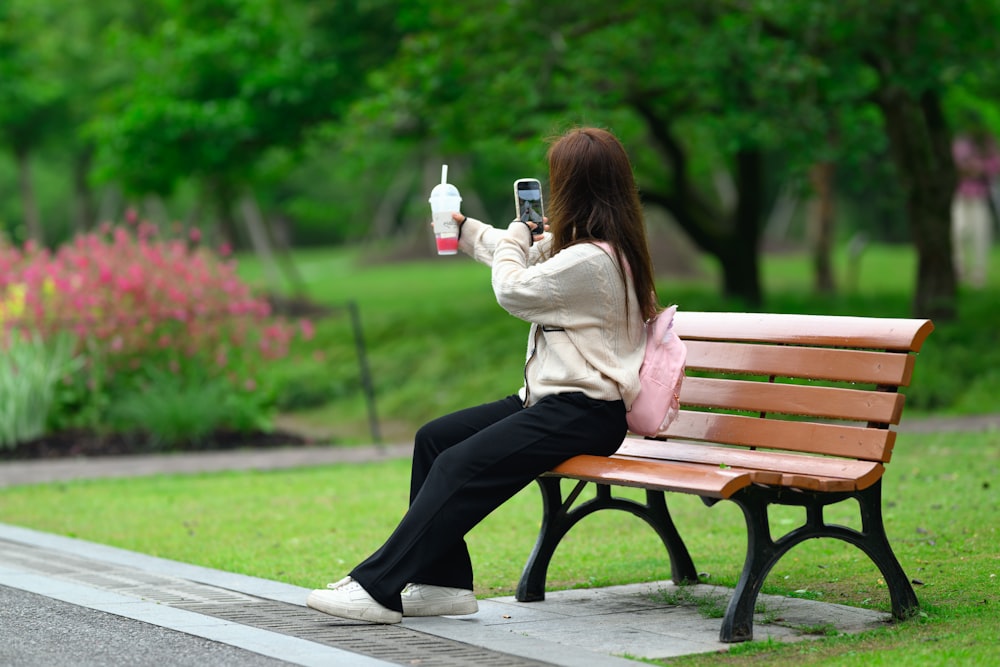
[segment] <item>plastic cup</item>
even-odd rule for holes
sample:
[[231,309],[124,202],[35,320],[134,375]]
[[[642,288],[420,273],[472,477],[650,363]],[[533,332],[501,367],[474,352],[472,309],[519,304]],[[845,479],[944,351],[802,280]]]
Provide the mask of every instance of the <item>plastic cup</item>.
[[429,201],[431,207],[433,227],[438,255],[455,255],[458,250],[458,223],[453,220],[451,215],[454,211],[459,213],[462,199],[458,190],[454,185],[447,183],[447,165],[442,165],[442,181],[432,189]]

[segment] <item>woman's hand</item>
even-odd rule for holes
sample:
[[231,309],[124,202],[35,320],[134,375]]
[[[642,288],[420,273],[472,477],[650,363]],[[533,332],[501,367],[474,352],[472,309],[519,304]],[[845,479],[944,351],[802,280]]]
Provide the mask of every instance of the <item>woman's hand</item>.
[[548,219],[547,217],[543,217],[542,225],[532,222],[528,222],[526,223],[532,231],[533,242],[541,241],[545,232],[549,231]]
[[543,222],[541,226],[532,221],[524,220],[516,217],[510,224],[508,229],[514,229],[523,224],[529,231],[530,238],[529,245],[533,245],[537,241],[544,239],[544,232],[548,230],[547,218],[543,218]]

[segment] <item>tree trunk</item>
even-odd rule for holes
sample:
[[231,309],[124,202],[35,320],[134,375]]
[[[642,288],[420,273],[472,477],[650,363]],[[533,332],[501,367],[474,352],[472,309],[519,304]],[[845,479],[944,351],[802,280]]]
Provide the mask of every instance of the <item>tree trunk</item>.
[[814,268],[815,288],[819,293],[832,294],[836,289],[831,256],[835,223],[834,213],[833,180],[834,167],[833,163],[826,161],[812,165],[809,174],[813,192],[808,211],[808,221]]
[[85,148],[75,155],[73,159],[74,221],[74,228],[77,233],[87,232],[95,226],[98,218],[97,207],[94,195],[88,179],[93,157],[93,149]]
[[254,252],[260,260],[265,273],[270,290],[274,292],[280,291],[280,274],[269,235],[267,233],[264,220],[256,200],[252,193],[248,192],[241,197],[240,204],[240,209],[243,216]]
[[254,193],[248,190],[241,199],[240,205],[255,252],[261,258],[274,291],[278,291],[280,284],[279,275],[283,274],[290,286],[293,295],[298,298],[305,298],[307,288],[287,247],[275,242],[274,236],[267,220],[262,213]]
[[233,189],[225,183],[214,181],[209,184],[212,201],[214,202],[217,218],[218,235],[222,244],[228,245],[230,249],[235,250],[239,247],[239,234],[236,220],[232,210],[235,198]]
[[753,149],[741,149],[736,156],[736,176],[735,180],[737,198],[733,224],[724,243],[725,250],[719,257],[723,261],[724,293],[727,297],[739,299],[751,308],[759,308],[763,302],[763,294],[760,281],[759,260],[759,247],[764,214],[763,156],[760,151]]
[[670,187],[660,192],[644,188],[643,201],[663,207],[697,246],[717,259],[722,273],[722,287],[725,297],[738,299],[751,309],[761,307],[763,300],[759,269],[759,248],[764,216],[763,154],[757,149],[741,149],[736,156],[735,192],[735,211],[729,214],[702,197],[690,183],[686,153],[669,128],[642,99],[633,100],[634,107],[645,120],[655,146],[673,177]]
[[170,228],[170,214],[162,197],[157,194],[149,194],[143,198],[140,209],[142,212],[142,219],[154,225],[162,233]]
[[901,90],[886,90],[878,100],[885,119],[891,152],[906,198],[909,224],[918,256],[916,292],[912,307],[913,315],[943,321],[953,320],[957,314],[957,283],[953,261],[950,228],[950,207],[957,178],[951,156],[950,138],[937,95],[929,92],[922,95],[919,102]]
[[18,148],[15,152],[19,173],[19,183],[23,212],[23,216],[27,238],[40,245],[44,244],[44,233],[42,228],[37,199],[35,195],[31,167],[30,150]]
[[[415,166],[405,161],[396,172],[389,186],[382,195],[372,221],[370,236],[376,240],[387,239],[393,235],[399,219],[399,213],[405,205],[407,196],[414,180]],[[429,239],[431,234],[427,234]]]

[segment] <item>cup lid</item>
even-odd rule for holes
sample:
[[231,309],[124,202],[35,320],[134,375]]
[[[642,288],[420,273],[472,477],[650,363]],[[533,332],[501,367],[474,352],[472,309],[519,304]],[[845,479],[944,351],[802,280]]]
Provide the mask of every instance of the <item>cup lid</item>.
[[430,195],[432,197],[460,197],[460,194],[458,190],[453,184],[447,183],[440,183],[433,188]]

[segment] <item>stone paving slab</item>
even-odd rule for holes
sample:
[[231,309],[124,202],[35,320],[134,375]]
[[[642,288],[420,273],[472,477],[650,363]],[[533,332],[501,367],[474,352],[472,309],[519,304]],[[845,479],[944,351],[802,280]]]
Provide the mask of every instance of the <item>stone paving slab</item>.
[[[709,606],[723,610],[732,593],[731,589],[701,584],[680,588],[668,581],[601,588],[550,592],[542,602],[520,603],[510,596],[483,601],[479,614],[471,616],[500,640],[500,631],[538,638],[559,646],[583,648],[598,654],[648,658],[664,658],[699,653],[727,651],[731,645],[718,640],[722,618],[706,615],[691,604],[674,604],[679,598],[686,601],[709,600]],[[758,599],[765,612],[755,615],[755,640],[790,642],[816,638],[808,631],[818,628],[831,632],[852,634],[884,626],[892,617],[887,613],[809,600],[761,594]],[[450,636],[454,625],[427,618],[418,628]]]

